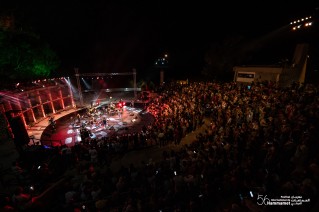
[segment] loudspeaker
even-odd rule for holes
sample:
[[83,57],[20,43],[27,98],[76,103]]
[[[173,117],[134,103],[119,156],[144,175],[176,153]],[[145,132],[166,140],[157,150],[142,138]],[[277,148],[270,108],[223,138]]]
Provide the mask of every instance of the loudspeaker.
[[16,117],[11,117],[11,119],[9,119],[9,123],[12,130],[12,132],[14,136],[14,141],[17,145],[21,145],[21,146],[29,143],[29,136],[25,127],[21,116],[14,116]]

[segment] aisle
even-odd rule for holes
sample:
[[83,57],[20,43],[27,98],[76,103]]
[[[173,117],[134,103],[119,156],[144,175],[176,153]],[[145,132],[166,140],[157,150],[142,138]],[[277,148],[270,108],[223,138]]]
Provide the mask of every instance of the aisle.
[[152,146],[137,150],[130,151],[125,154],[121,156],[117,156],[113,159],[110,167],[113,172],[117,172],[121,167],[121,166],[128,167],[132,162],[135,167],[138,167],[142,165],[142,163],[157,162],[163,159],[163,151],[169,152],[172,150],[178,150],[185,145],[186,145],[190,144],[196,140],[196,136],[200,133],[203,133],[207,128],[210,124],[210,121],[206,118],[203,125],[195,131],[188,134],[184,137],[179,145],[171,144],[168,145],[163,147],[156,146]]

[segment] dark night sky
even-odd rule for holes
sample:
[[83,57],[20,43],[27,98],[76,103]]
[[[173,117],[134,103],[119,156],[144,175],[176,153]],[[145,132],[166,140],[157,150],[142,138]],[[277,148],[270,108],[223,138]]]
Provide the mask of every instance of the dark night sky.
[[315,8],[315,1],[304,1],[297,3],[274,1],[237,1],[233,2],[227,1],[180,1],[180,3],[166,0],[146,1],[125,1],[119,0],[105,1],[101,0],[83,1],[68,0],[63,2],[55,1],[45,1],[34,4],[30,1],[11,1],[8,7],[17,11],[22,20],[32,26],[34,31],[40,35],[42,39],[46,40],[58,54],[62,62],[60,70],[73,72],[73,68],[77,66],[81,72],[128,72],[134,67],[138,72],[145,73],[149,71],[156,58],[168,52],[172,71],[183,73],[192,71],[197,72],[202,69],[204,54],[209,48],[211,43],[218,43],[226,37],[241,35],[251,39],[264,36],[288,24],[293,18],[303,16]]

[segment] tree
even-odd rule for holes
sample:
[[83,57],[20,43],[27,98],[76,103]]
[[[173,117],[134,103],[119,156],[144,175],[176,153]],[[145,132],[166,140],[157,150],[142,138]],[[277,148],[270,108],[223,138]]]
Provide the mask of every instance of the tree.
[[50,76],[51,72],[55,70],[60,64],[59,60],[56,54],[50,48],[48,44],[42,41],[39,37],[32,33],[12,30],[0,29],[0,77],[2,81],[7,82],[14,82],[20,80],[29,80],[42,78]]
[[240,43],[242,39],[241,37],[229,37],[220,42],[212,43],[211,47],[210,48],[206,53],[205,58],[205,65],[202,71],[202,75],[203,75],[208,78],[216,80],[225,80],[229,78],[232,73],[232,68],[236,62],[236,58],[235,55],[237,55],[238,51],[238,46]]
[[216,80],[232,80],[233,76],[233,67],[237,65],[241,65],[251,61],[256,52],[264,46],[264,42],[257,40],[250,40],[245,37],[241,36],[231,36],[226,38],[220,42],[214,42],[206,53],[205,58],[206,63],[202,71],[202,75],[208,78]]

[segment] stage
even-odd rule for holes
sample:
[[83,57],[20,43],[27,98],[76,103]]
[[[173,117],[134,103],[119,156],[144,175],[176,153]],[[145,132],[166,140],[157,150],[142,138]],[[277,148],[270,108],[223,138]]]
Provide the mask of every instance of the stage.
[[55,123],[53,128],[48,119],[44,120],[46,122],[46,126],[42,126],[43,130],[39,141],[35,140],[36,142],[30,141],[31,146],[33,143],[51,146],[57,146],[64,145],[72,146],[83,141],[83,133],[81,138],[81,133],[84,129],[90,132],[89,139],[100,139],[104,137],[109,137],[141,131],[143,126],[147,126],[154,121],[154,116],[140,108],[125,106],[121,108],[121,112],[115,111],[117,112],[108,113],[104,110],[100,109],[104,106],[100,105],[95,111],[99,111],[92,114],[88,113],[91,109],[89,108],[84,108],[70,112],[58,117],[54,121]]

